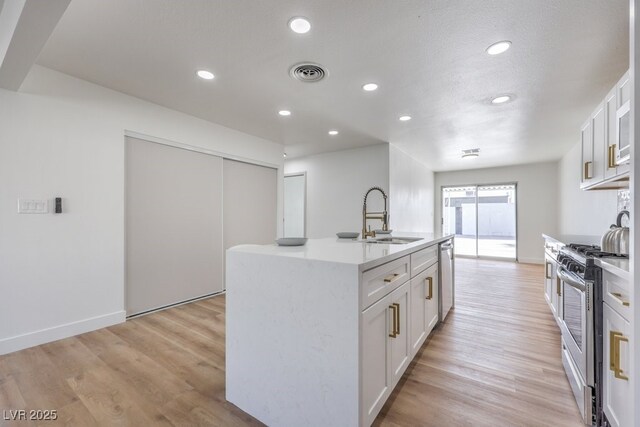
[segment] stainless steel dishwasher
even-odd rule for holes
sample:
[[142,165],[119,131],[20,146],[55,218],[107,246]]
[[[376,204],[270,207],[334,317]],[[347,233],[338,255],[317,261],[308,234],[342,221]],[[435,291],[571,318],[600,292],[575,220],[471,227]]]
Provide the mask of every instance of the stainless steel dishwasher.
[[453,240],[447,240],[439,244],[439,273],[440,271],[439,286],[440,303],[439,306],[439,317],[440,321],[443,321],[454,304],[454,269]]

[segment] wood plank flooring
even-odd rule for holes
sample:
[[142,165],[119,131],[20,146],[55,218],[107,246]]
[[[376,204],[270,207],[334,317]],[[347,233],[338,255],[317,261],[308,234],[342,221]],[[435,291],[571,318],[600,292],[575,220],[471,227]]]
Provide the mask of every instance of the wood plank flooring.
[[[224,400],[225,297],[218,296],[131,320],[123,324],[10,354],[0,357],[0,410],[19,409],[57,409],[59,420],[36,423],[7,421],[0,415],[0,425],[61,425],[84,426],[100,425],[163,426],[232,426],[261,425],[258,421]],[[376,426],[580,426],[579,417],[560,359],[560,335],[544,299],[541,266],[458,259],[456,266],[456,306],[445,322],[437,328],[412,364],[376,420]]]

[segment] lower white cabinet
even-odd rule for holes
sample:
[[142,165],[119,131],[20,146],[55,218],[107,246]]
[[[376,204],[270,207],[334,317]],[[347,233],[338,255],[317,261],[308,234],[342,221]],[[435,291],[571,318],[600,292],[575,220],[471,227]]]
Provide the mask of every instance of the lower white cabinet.
[[362,418],[366,426],[371,424],[384,404],[388,396],[405,371],[411,359],[409,335],[409,298],[410,282],[408,281],[367,309],[362,314],[362,404]]
[[603,405],[605,414],[612,427],[623,427],[632,425],[633,403],[631,399],[632,391],[629,379],[633,378],[634,372],[629,358],[630,336],[630,324],[620,314],[605,302],[603,314],[604,332],[603,330],[604,345],[603,354],[604,358],[603,365]]
[[414,356],[423,344],[430,333],[438,322],[438,263],[436,263],[411,279],[410,286],[410,310],[411,316],[410,331],[411,355]]

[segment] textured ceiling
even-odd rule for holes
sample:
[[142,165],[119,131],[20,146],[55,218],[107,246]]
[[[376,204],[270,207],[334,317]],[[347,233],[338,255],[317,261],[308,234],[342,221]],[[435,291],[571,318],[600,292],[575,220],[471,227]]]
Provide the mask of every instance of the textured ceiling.
[[[557,159],[578,141],[580,124],[628,67],[628,0],[433,0],[429,1],[353,0],[294,1],[216,0],[73,0],[38,60],[40,64],[113,89],[286,145],[289,157],[385,142],[390,142],[438,171],[493,166]],[[328,68],[330,76],[318,84],[301,83],[288,77],[289,66],[300,61],[314,61]],[[313,27],[307,35],[293,34],[287,27],[288,18],[298,15],[309,17]],[[491,43],[507,38],[514,43],[507,53],[492,57],[484,52]],[[499,106],[489,105],[489,98],[502,93],[515,94],[515,101]],[[211,69],[217,78],[207,82],[194,77],[197,68]],[[461,149],[481,148],[479,159],[460,159]],[[378,92],[364,93],[360,85],[371,80],[381,85]],[[288,119],[277,116],[281,108],[294,112]],[[409,123],[396,120],[403,113],[414,117]],[[334,138],[327,135],[331,128],[341,132]]]

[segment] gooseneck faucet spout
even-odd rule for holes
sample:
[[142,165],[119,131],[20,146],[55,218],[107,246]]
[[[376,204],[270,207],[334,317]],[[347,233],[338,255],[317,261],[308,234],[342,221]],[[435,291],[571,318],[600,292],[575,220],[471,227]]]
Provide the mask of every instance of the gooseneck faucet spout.
[[[367,219],[380,219],[382,222],[382,231],[388,231],[388,223],[387,200],[387,196],[383,189],[377,186],[369,189],[364,195],[363,210],[362,212],[363,218],[362,239],[366,239],[369,237],[376,237],[375,231],[367,231]],[[382,195],[384,200],[384,212],[367,212],[367,198],[369,194],[375,190],[379,191]]]

